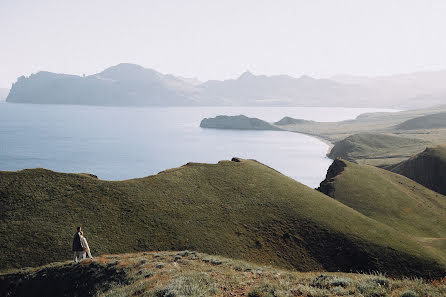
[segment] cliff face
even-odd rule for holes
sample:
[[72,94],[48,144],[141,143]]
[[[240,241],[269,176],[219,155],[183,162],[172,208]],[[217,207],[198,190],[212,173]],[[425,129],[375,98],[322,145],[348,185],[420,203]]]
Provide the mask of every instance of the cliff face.
[[334,197],[335,187],[334,185],[335,177],[342,173],[347,165],[343,160],[339,159],[335,159],[333,163],[330,166],[327,172],[325,180],[320,183],[320,187],[317,190],[333,198]]

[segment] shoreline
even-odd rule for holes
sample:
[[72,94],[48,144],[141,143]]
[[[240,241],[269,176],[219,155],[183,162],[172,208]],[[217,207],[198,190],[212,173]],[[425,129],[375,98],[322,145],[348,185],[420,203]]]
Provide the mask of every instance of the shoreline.
[[329,154],[334,146],[334,143],[333,143],[329,140],[328,139],[323,137],[323,136],[318,135],[309,133],[299,132],[295,131],[283,130],[284,131],[288,131],[288,132],[301,134],[309,136],[319,140],[320,141],[328,145],[328,148],[326,153],[326,157],[328,157]]

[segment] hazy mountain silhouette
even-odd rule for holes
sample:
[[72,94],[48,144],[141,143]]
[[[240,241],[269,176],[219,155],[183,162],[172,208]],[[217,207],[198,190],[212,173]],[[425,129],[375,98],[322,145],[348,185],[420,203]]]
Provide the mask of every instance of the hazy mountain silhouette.
[[403,75],[394,77],[375,78],[346,76],[337,76],[332,79],[317,79],[307,76],[296,78],[286,75],[255,75],[246,70],[239,78],[220,81],[212,80],[202,83],[196,79],[164,74],[138,65],[124,63],[108,68],[100,73],[83,77],[74,75],[58,74],[42,71],[27,77],[21,76],[13,86],[6,101],[11,102],[45,104],[72,104],[122,106],[203,106],[218,105],[273,106],[320,106],[343,107],[398,107],[402,108],[423,107],[446,103],[446,87],[441,83],[446,77],[446,72],[435,72],[424,74]]
[[192,85],[171,75],[164,75],[154,70],[131,64],[120,64],[109,68],[100,73],[84,77],[46,72],[39,72],[28,77],[20,77],[13,86],[7,100],[9,102],[59,104],[103,105],[122,106],[167,106],[171,105],[180,106],[198,105],[198,99],[195,94],[199,91]]
[[201,86],[206,97],[223,100],[228,99],[239,105],[269,105],[292,106],[370,106],[369,95],[364,96],[367,90],[354,85],[341,84],[328,79],[315,79],[308,76],[303,76],[296,78],[286,75],[277,75],[273,76],[259,75],[254,75],[250,72],[246,70],[239,78],[221,81],[213,80],[205,82]]
[[446,70],[441,71],[421,72],[385,76],[369,77],[365,76],[337,75],[330,78],[338,83],[347,84],[352,84],[373,90],[377,93],[375,99],[382,103],[391,102],[394,107],[405,108],[425,108],[430,106],[446,104]]

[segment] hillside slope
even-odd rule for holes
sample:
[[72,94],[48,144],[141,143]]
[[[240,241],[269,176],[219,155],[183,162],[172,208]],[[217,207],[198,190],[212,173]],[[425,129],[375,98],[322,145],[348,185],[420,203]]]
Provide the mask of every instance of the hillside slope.
[[446,257],[446,197],[434,192],[403,176],[372,166],[355,164],[344,160],[336,159],[328,171],[326,180],[321,183],[320,190],[340,202],[375,220],[390,226],[402,233],[404,233],[425,244],[427,249]]
[[37,265],[71,258],[70,248],[75,226],[82,225],[94,254],[155,250],[173,250],[190,249],[284,267],[306,270],[380,271],[395,275],[442,276],[446,270],[444,258],[423,249],[421,245],[403,234],[356,211],[317,191],[303,185],[255,161],[237,160],[241,162],[222,161],[217,164],[190,164],[145,178],[116,182],[102,181],[86,175],[58,173],[42,169],[25,170],[17,172],[0,172],[0,233],[8,235],[8,240],[0,240],[0,258],[1,268]]
[[266,297],[279,296],[283,297],[308,296],[401,296],[424,296],[441,297],[446,293],[446,280],[394,279],[375,274],[360,274],[335,272],[331,273],[289,271],[228,258],[207,255],[194,251],[164,252],[148,252],[129,254],[103,255],[92,260],[83,260],[80,265],[69,262],[54,263],[41,267],[0,273],[0,297],[25,296],[153,296],[161,297],[189,296],[222,297],[239,296]]
[[436,192],[446,195],[446,146],[438,146],[436,147],[428,148],[424,151],[412,157],[408,160],[386,168],[391,171],[405,176],[415,181]]
[[[409,157],[421,147],[427,144],[427,142],[417,139],[401,137],[390,135],[371,133],[358,133],[350,136],[336,143],[327,156],[333,159],[340,158],[347,160],[360,162],[364,159],[384,159],[390,157],[394,158],[397,157]],[[400,151],[401,155],[397,156],[395,155],[395,151]]]
[[401,130],[408,130],[429,129],[446,128],[446,112],[441,112],[443,113],[438,113],[410,119],[401,123],[396,126],[396,129]]

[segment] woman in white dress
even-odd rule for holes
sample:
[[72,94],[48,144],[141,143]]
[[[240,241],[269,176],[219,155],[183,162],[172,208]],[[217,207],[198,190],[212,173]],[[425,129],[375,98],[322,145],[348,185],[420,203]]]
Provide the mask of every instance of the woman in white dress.
[[88,243],[86,239],[83,235],[83,232],[80,232],[80,238],[81,244],[84,249],[83,259],[87,253],[87,256],[91,259],[93,258],[91,254],[90,249]]

